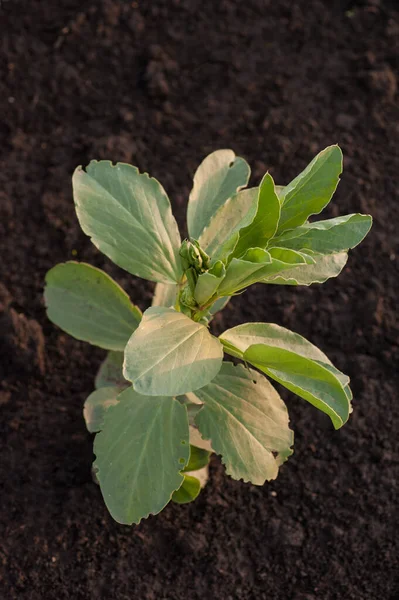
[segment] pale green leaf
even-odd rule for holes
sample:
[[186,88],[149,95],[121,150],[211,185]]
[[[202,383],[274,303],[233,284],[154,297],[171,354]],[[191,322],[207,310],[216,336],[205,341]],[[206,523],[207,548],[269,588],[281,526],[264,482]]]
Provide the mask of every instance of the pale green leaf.
[[286,270],[280,273],[265,277],[261,282],[268,284],[293,285],[304,285],[308,286],[315,283],[323,283],[330,278],[338,276],[344,267],[348,259],[347,251],[328,255],[321,255],[313,254],[307,251],[307,254],[315,260],[313,264],[300,265]]
[[65,331],[77,339],[85,341],[102,348],[113,350],[123,350],[132,333],[137,327],[141,319],[141,311],[132,304],[128,296],[116,282],[103,271],[85,263],[69,262],[59,264],[46,273],[46,283],[44,294],[48,318]]
[[143,315],[142,322],[127,344],[125,351],[124,377],[133,383],[135,390],[141,393],[149,395],[177,395],[192,391],[206,385],[219,371],[222,363],[223,349],[218,339],[211,335],[206,327],[193,321],[188,317],[181,313],[169,308],[159,307],[151,307]]
[[338,146],[334,145],[328,147],[318,154],[305,169],[292,182],[285,186],[281,193],[282,207],[277,235],[287,230],[303,225],[311,215],[320,213],[329,202],[339,182],[339,177],[342,172],[342,152]]
[[95,378],[95,385],[96,389],[109,386],[114,387],[118,387],[121,391],[130,384],[124,379],[122,369],[123,369],[124,353],[119,351],[110,351],[105,359],[102,363]]
[[241,257],[249,248],[265,248],[268,242],[274,235],[277,230],[280,216],[280,202],[276,193],[273,179],[268,172],[262,180],[259,188],[257,212],[253,221],[246,227],[240,230],[238,243],[234,250],[234,257]]
[[227,267],[226,274],[218,289],[218,294],[223,295],[230,295],[255,283],[282,272],[287,269],[291,270],[294,265],[305,265],[309,259],[301,253],[288,249],[283,252],[279,249],[272,249],[270,252],[260,248],[253,248],[248,250],[240,259],[233,258]]
[[220,207],[240,189],[246,186],[249,180],[250,170],[249,166],[245,160],[236,156],[234,152],[226,149],[213,152],[205,158],[196,171],[192,190],[190,194],[187,212],[187,220],[189,235],[195,239],[199,239],[205,227],[209,225],[211,219]]
[[335,428],[339,428],[349,419],[350,407],[345,391],[338,378],[322,365],[291,352],[262,345],[256,345],[249,348],[244,354],[244,360],[249,362],[286,387],[291,391],[308,401],[320,410],[329,415]]
[[275,191],[280,201],[282,201],[284,186],[279,185],[275,185]]
[[332,365],[328,357],[317,347],[302,336],[283,327],[273,323],[252,322],[239,325],[225,331],[219,338],[229,354],[242,359],[244,354],[248,347],[258,344],[263,344],[289,350],[309,359]]
[[213,262],[226,259],[234,249],[239,239],[239,231],[253,221],[257,210],[258,188],[243,189],[226,201],[219,209],[212,218],[209,224],[203,231],[199,240],[201,246],[211,258]]
[[225,277],[218,289],[219,294],[225,296],[229,296],[251,284],[265,277],[265,267],[271,264],[272,260],[271,256],[267,251],[260,248],[254,248],[247,251],[241,259],[233,258],[227,268]]
[[173,284],[157,283],[155,287],[154,294],[152,302],[152,306],[175,307],[177,300],[180,288],[180,284]]
[[224,296],[217,299],[210,308],[210,314],[213,316],[218,312],[224,309],[231,299],[231,296]]
[[201,484],[199,480],[195,477],[190,475],[185,474],[183,482],[180,488],[173,493],[172,497],[172,501],[179,504],[184,504],[189,503],[195,500],[198,496],[200,492],[201,488]]
[[321,254],[330,254],[347,250],[355,247],[364,239],[371,227],[372,219],[369,215],[351,214],[327,220],[310,223],[284,233],[279,237],[272,240],[273,246],[289,248],[296,250],[309,250]]
[[201,306],[205,305],[212,297],[216,292],[220,284],[225,276],[226,270],[224,265],[221,261],[217,261],[207,272],[199,275],[194,292],[194,297],[200,307]]
[[118,265],[134,275],[153,281],[168,283],[180,282],[182,274],[179,253],[181,241],[177,225],[172,213],[170,203],[165,191],[157,180],[149,177],[147,173],[141,174],[137,168],[127,164],[119,163],[114,166],[110,161],[91,161],[85,170],[78,166],[73,176],[73,188],[77,215],[83,231],[90,236],[95,246]]
[[118,522],[124,524],[139,523],[141,519],[160,512],[170,500],[174,491],[182,485],[183,475],[179,472],[184,469],[189,459],[189,434],[186,408],[172,397],[150,397],[140,395],[130,388],[120,394],[118,403],[106,412],[102,431],[95,437],[94,452],[96,456],[94,467],[106,505],[112,516]]
[[102,428],[106,412],[110,406],[112,406],[118,403],[117,397],[121,393],[121,389],[116,386],[107,386],[96,390],[89,395],[84,404],[83,414],[88,431],[92,433],[100,431]]
[[232,363],[224,362],[221,370],[212,382],[194,393],[204,405],[197,414],[195,419],[200,431],[204,438],[210,439],[215,452],[221,455],[228,474],[235,478],[261,485],[267,480],[275,479],[278,473],[279,460],[277,455],[282,454],[284,460],[292,452],[293,434],[288,425],[289,420],[285,405],[276,391],[263,375],[239,365],[235,367]]
[[347,421],[350,410],[350,404],[348,396],[344,388],[350,380],[334,367],[324,353],[301,336],[274,324],[251,323],[238,326],[223,333],[220,337],[226,352],[249,362],[280,383],[330,416],[335,428],[339,428]]

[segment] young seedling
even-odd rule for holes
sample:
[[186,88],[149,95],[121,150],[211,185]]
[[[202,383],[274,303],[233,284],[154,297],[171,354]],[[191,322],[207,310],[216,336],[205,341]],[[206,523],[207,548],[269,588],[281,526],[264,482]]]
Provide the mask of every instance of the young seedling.
[[[167,195],[159,182],[129,165],[93,160],[85,169],[78,167],[73,176],[74,199],[80,226],[100,251],[129,273],[157,283],[152,306],[142,314],[125,293],[106,273],[85,263],[67,262],[52,268],[46,276],[45,299],[49,319],[72,336],[110,351],[95,378],[95,390],[84,403],[84,415],[88,430],[96,434],[94,445],[94,468],[107,507],[115,520],[125,524],[139,523],[141,519],[160,512],[171,500],[182,503],[194,500],[201,489],[200,475],[213,451],[221,456],[229,476],[258,485],[276,478],[280,466],[292,453],[293,437],[285,404],[268,379],[275,380],[328,415],[337,430],[347,421],[352,408],[349,378],[336,368],[322,351],[299,335],[275,324],[255,322],[239,325],[214,338],[208,327],[213,317],[235,295],[246,290],[252,284],[311,285],[339,275],[347,260],[348,250],[360,243],[371,227],[371,216],[353,214],[331,219],[309,221],[309,217],[320,213],[332,198],[342,171],[342,152],[336,145],[326,148],[287,186],[277,186],[268,172],[257,187],[247,189],[250,166],[230,150],[219,150],[206,157],[196,172],[187,210],[188,238],[182,243]],[[225,353],[243,362],[236,364],[223,358]]]

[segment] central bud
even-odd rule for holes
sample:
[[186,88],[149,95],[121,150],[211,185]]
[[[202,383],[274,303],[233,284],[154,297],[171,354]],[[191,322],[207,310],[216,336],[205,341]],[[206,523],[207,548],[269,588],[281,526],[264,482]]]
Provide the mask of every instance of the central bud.
[[193,239],[183,241],[179,253],[181,258],[183,269],[185,272],[192,267],[198,275],[209,269],[210,263],[210,258],[202,249],[199,244],[198,241],[192,238]]
[[199,275],[205,273],[210,268],[210,258],[200,246],[197,240],[192,238],[189,240],[184,240],[180,248],[179,252],[184,273],[187,279],[187,283],[180,292],[180,305],[183,311],[192,317],[193,313],[198,307],[194,294]]

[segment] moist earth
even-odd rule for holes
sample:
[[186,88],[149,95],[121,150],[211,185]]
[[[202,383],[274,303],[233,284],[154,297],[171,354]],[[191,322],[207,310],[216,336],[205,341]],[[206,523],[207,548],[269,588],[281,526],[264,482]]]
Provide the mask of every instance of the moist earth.
[[[397,87],[399,23],[395,1],[291,0],[148,1],[84,0],[43,1],[3,0],[0,4],[0,353],[0,442],[1,446],[0,597],[9,600],[165,599],[282,600],[393,600],[399,597],[398,552],[398,386],[399,330],[397,317],[398,273],[398,102]],[[275,322],[300,333],[322,348],[352,379],[355,412],[343,430],[334,431],[327,417],[305,402],[284,391],[296,439],[295,452],[274,482],[258,487],[229,479],[218,456],[212,459],[209,484],[196,502],[185,506],[170,505],[160,514],[130,528],[113,522],[91,477],[92,438],[85,429],[81,410],[104,352],[66,336],[46,319],[42,295],[45,272],[56,263],[74,258],[103,268],[120,282],[143,310],[149,305],[153,284],[129,276],[101,255],[79,229],[71,194],[72,169],[94,158],[130,162],[159,179],[167,190],[183,233],[185,208],[195,166],[213,149],[231,147],[251,163],[254,184],[269,170],[278,184],[288,183],[321,148],[339,141],[345,156],[345,172],[334,201],[324,212],[325,219],[350,212],[372,213],[375,223],[370,236],[352,254],[340,278],[306,288],[259,286],[236,298],[214,322],[215,333],[245,321]]]

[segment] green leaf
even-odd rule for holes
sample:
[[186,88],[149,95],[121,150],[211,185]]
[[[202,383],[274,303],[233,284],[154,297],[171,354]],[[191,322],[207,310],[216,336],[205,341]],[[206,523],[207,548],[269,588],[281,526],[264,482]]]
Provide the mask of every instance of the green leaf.
[[83,412],[86,425],[87,428],[90,433],[99,432],[102,428],[106,412],[110,406],[116,405],[119,402],[117,398],[121,391],[120,387],[114,386],[107,386],[96,390],[89,395],[84,404],[84,408]]
[[273,179],[268,172],[264,177],[259,187],[258,204],[257,212],[255,217],[251,224],[240,230],[239,240],[234,250],[234,257],[241,257],[249,248],[265,248],[269,239],[273,237],[276,232],[278,226],[280,215],[280,202],[276,193]]
[[121,391],[130,384],[124,379],[122,369],[123,369],[124,353],[117,351],[110,351],[105,359],[102,363],[95,378],[95,385],[96,389],[110,386],[113,387],[117,387]]
[[217,299],[210,308],[209,312],[212,316],[212,317],[218,312],[224,309],[231,299],[231,296],[224,296]]
[[220,260],[226,260],[234,249],[238,241],[240,230],[250,224],[256,215],[258,199],[258,188],[243,189],[226,201],[219,209],[212,218],[209,224],[203,231],[199,240],[201,246],[211,258],[213,262]]
[[180,288],[180,284],[173,284],[157,283],[155,287],[154,294],[152,302],[152,306],[174,307],[177,301],[178,296]]
[[299,265],[280,273],[268,276],[263,279],[262,283],[270,284],[291,285],[304,285],[308,286],[315,283],[323,283],[330,278],[338,276],[344,267],[348,259],[348,254],[343,252],[327,255],[321,255],[313,254],[307,251],[307,255],[314,259],[314,264]]
[[372,219],[369,215],[351,214],[327,220],[309,223],[295,229],[283,233],[280,237],[273,239],[273,246],[289,248],[296,250],[306,250],[307,249],[320,254],[330,254],[350,249],[356,246],[364,239],[371,227]]
[[143,315],[142,322],[127,344],[125,351],[124,377],[133,383],[135,390],[140,393],[148,395],[177,395],[192,391],[206,385],[219,371],[222,363],[223,349],[218,339],[212,336],[206,327],[193,321],[183,314],[172,309],[161,307],[151,307]]
[[95,437],[94,452],[96,456],[94,467],[106,505],[112,516],[118,522],[124,524],[139,523],[141,519],[160,512],[170,500],[174,491],[180,488],[184,477],[180,472],[186,465],[189,459],[189,434],[186,408],[172,397],[151,397],[139,395],[131,387],[120,394],[118,404],[109,408],[106,414],[102,431]]
[[339,428],[347,421],[350,411],[350,403],[343,384],[347,384],[349,380],[332,366],[326,355],[301,336],[277,325],[264,323],[250,323],[235,327],[223,333],[220,337],[226,352],[249,362],[280,383],[330,416],[335,428]]
[[304,357],[327,364],[332,365],[328,357],[316,346],[300,335],[274,323],[265,323],[255,322],[253,323],[246,323],[227,330],[219,337],[225,348],[228,353],[238,358],[242,359],[247,348],[253,345],[260,344],[264,344],[292,351]]
[[184,470],[184,472],[196,471],[208,465],[210,457],[211,452],[202,448],[190,445],[190,458],[188,463]]
[[173,493],[172,497],[172,501],[179,504],[184,504],[189,503],[195,500],[198,496],[200,492],[201,488],[201,484],[199,480],[195,477],[190,475],[184,475],[184,480],[180,488]]
[[270,277],[287,269],[291,270],[294,265],[304,265],[309,259],[302,254],[292,250],[286,250],[283,252],[279,249],[273,249],[269,252],[260,248],[251,248],[239,259],[233,258],[228,266],[225,277],[218,288],[218,294],[223,295],[230,295],[268,277]]
[[47,273],[44,295],[48,318],[65,331],[77,339],[85,341],[102,348],[113,350],[123,350],[132,333],[137,327],[141,319],[141,311],[131,303],[129,297],[115,281],[103,271],[85,263],[68,262],[57,265]]
[[275,185],[275,191],[280,201],[280,203],[282,202],[283,194],[283,193],[285,186],[277,185]]
[[329,202],[339,182],[339,177],[342,172],[342,150],[336,145],[328,147],[318,154],[305,169],[291,183],[284,187],[281,193],[282,208],[277,235],[285,231],[304,224],[310,215],[319,214]]
[[195,173],[193,189],[190,194],[187,212],[187,223],[190,237],[198,239],[203,231],[209,224],[212,217],[222,205],[240,189],[246,186],[249,180],[250,170],[249,166],[245,160],[236,156],[232,150],[218,150],[207,156],[200,165]]
[[[221,455],[228,474],[235,478],[261,485],[267,480],[275,479],[278,473],[278,465],[292,453],[290,448],[293,443],[293,434],[288,425],[288,415],[285,405],[276,391],[264,376],[241,365],[235,366],[231,363],[224,362],[221,370],[212,382],[194,393],[204,405],[196,415],[195,420],[203,437],[211,440],[212,446],[216,453]],[[282,454],[280,460],[273,454]]]
[[83,230],[92,240],[95,246],[118,265],[134,275],[153,281],[167,283],[180,282],[182,272],[178,253],[181,243],[178,227],[172,213],[169,199],[160,183],[146,174],[140,174],[137,168],[127,164],[119,163],[114,166],[110,161],[91,161],[85,171],[79,166],[75,171],[73,178],[74,197],[78,219]]
[[212,297],[216,292],[221,282],[224,278],[226,272],[224,264],[220,261],[218,261],[206,272],[199,275],[194,292],[194,296],[199,306],[205,305]]

